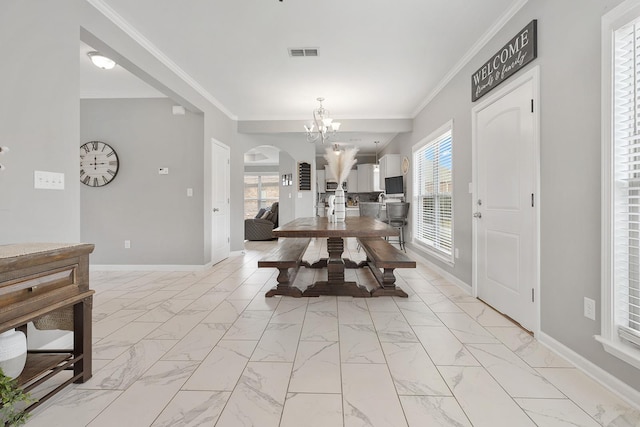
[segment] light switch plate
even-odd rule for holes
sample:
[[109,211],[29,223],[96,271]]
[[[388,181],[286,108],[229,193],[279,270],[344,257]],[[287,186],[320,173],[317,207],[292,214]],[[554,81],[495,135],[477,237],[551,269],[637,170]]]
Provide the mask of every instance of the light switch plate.
[[584,297],[584,316],[592,320],[596,320],[596,305],[594,300],[586,297]]
[[34,189],[64,190],[64,173],[60,173],[43,171],[34,171]]

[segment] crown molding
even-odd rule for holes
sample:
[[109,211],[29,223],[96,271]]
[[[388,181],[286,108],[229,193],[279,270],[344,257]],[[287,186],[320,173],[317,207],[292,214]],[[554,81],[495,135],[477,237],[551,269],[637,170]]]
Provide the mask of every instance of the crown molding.
[[220,102],[194,79],[174,62],[157,47],[137,30],[133,26],[102,0],[85,0],[94,7],[115,25],[119,28],[140,45],[165,66],[168,68],[188,85],[232,120],[237,121],[238,117],[231,112]]
[[512,4],[484,34],[466,53],[460,60],[418,107],[413,111],[412,116],[414,118],[443,90],[446,86],[481,50],[515,15],[529,0],[515,0]]

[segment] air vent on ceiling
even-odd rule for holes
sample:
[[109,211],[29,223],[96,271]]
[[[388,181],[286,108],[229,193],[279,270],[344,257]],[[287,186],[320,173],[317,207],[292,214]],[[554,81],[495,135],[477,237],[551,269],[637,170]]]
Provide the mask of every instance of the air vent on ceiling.
[[316,48],[290,48],[288,49],[290,57],[314,57],[318,56],[318,49]]

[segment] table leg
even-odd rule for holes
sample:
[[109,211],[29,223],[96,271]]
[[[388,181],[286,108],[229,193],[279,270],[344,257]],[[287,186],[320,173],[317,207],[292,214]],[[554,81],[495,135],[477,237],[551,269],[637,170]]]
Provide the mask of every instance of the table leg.
[[342,238],[329,237],[327,243],[327,248],[329,256],[327,263],[328,277],[328,282],[344,282],[345,277],[344,272],[345,266],[342,258],[342,254],[344,250],[344,242]]
[[[326,261],[326,265],[328,273],[328,281],[320,281],[315,283],[304,291],[303,296],[310,296],[331,295],[361,297],[371,297],[370,292],[364,287],[352,281],[345,282],[345,263],[352,269],[351,264],[358,265],[350,260],[344,260],[342,256],[344,249],[344,240],[339,237],[328,237],[327,246],[329,256]],[[312,267],[317,268],[325,263],[321,260],[314,263]]]
[[[310,268],[328,268],[331,276],[332,271],[337,275],[335,280],[340,280],[344,281],[344,268],[360,268],[360,265],[348,258],[343,258],[342,255],[344,251],[344,242],[343,238],[337,237],[329,237],[327,240],[327,249],[329,254],[329,258],[322,258],[314,262],[310,266]],[[329,263],[333,264],[333,267],[329,267]]]
[[78,379],[77,383],[84,383],[92,377],[92,303],[92,295],[73,306],[74,316],[74,358],[82,355],[82,359],[74,363],[74,376],[82,374],[82,377]]

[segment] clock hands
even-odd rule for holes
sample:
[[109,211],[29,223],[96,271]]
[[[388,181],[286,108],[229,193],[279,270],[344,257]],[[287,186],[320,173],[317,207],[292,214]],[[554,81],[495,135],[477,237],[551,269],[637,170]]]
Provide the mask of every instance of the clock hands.
[[97,166],[99,165],[103,165],[107,164],[105,162],[99,163],[98,164],[97,157],[98,156],[94,156],[94,162],[96,163],[89,163],[90,166],[94,166],[94,170],[97,170]]

